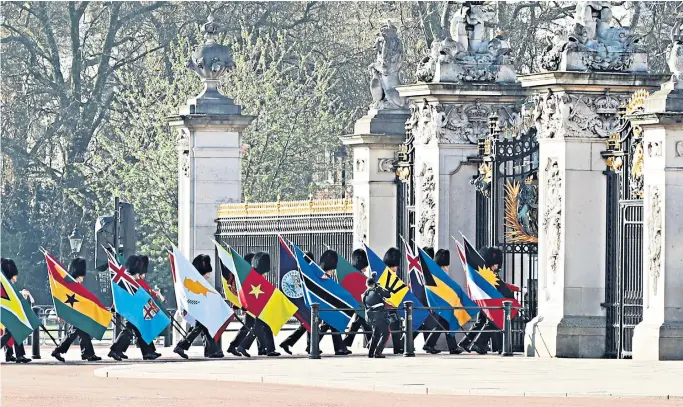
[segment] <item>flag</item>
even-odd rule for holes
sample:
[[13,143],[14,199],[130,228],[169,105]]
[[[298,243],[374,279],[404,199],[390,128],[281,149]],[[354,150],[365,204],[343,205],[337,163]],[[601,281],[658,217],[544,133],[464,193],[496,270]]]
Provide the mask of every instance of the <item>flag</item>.
[[[169,315],[169,313],[156,293],[143,278],[138,278],[140,279],[135,280],[138,285],[147,291],[147,292],[154,301],[159,308],[164,314]],[[123,257],[119,255],[114,256],[113,251],[107,250],[107,254],[109,261],[113,263],[117,267],[122,267]]]
[[[463,237],[464,241],[464,246],[458,243],[457,248],[460,259],[467,278],[467,286],[470,297],[475,303],[481,307],[485,307],[502,306],[503,301],[512,301],[512,311],[511,318],[515,317],[518,311],[519,304],[509,289],[491,269],[487,267],[484,260],[476,250],[471,245],[467,239]],[[483,309],[488,318],[499,328],[503,330],[504,320],[504,313],[502,309]]]
[[213,338],[217,343],[234,315],[232,309],[228,306],[215,288],[203,277],[186,257],[181,253],[177,247],[173,246],[173,250],[170,256],[177,306],[188,314],[194,319],[206,327]]
[[404,305],[405,301],[412,301],[414,305],[413,318],[413,330],[417,330],[424,321],[429,315],[429,311],[422,309],[417,309],[424,306],[414,294],[410,292],[406,284],[401,280],[399,276],[395,273],[366,245],[364,245],[368,257],[368,261],[371,272],[376,273],[376,280],[378,285],[388,290],[392,296],[385,301],[391,305],[397,307],[402,316],[405,316]]
[[50,254],[45,252],[50,286],[57,316],[65,321],[95,338],[101,340],[113,317],[112,313],[102,304],[98,298],[68,274],[63,266]]
[[468,296],[458,283],[453,280],[441,267],[423,251],[419,248],[419,254],[421,255],[426,267],[423,271],[425,293],[430,307],[474,307],[472,308],[449,310],[433,310],[449,323],[450,329],[455,330],[459,329],[467,323],[470,319],[476,315],[478,311],[477,306]]
[[362,296],[366,289],[366,276],[359,270],[354,267],[345,259],[341,256],[338,256],[338,262],[336,271],[337,279],[340,285],[354,297],[355,301],[362,302]]
[[37,328],[41,326],[41,322],[32,309],[30,304],[6,277],[4,273],[0,273],[0,319],[5,328],[10,332],[12,337],[16,342],[21,343]]
[[409,286],[410,291],[415,295],[422,304],[428,304],[424,286],[424,277],[421,264],[419,259],[419,255],[414,255],[408,244],[404,242],[405,247],[406,259],[408,266],[408,274],[410,283]]
[[231,248],[230,249],[235,266],[234,273],[239,299],[243,307],[254,316],[258,318],[270,327],[274,335],[278,334],[282,327],[297,311],[297,306],[290,301],[282,292],[271,284],[264,276],[260,274],[245,260]]
[[310,333],[310,324],[311,316],[310,309],[305,300],[303,284],[297,262],[296,258],[282,237],[278,236],[280,246],[279,265],[279,280],[282,291],[298,309],[295,316]]
[[220,265],[222,265],[221,270],[223,291],[226,299],[234,306],[240,308],[242,307],[238,294],[235,276],[235,266],[232,254],[217,242],[213,240],[217,250]]
[[355,312],[354,310],[340,310],[343,309],[355,309],[359,307],[358,303],[349,292],[333,279],[329,278],[323,278],[324,273],[316,263],[307,264],[304,253],[294,244],[294,249],[304,283],[304,287],[305,297],[308,304],[319,303],[320,307],[320,318],[337,331],[344,332]]
[[151,343],[171,322],[169,317],[161,309],[147,291],[139,285],[138,280],[135,280],[131,275],[127,273],[125,267],[115,264],[113,259],[110,258],[108,263],[111,277],[112,293],[113,302],[117,313],[127,320],[138,329],[142,338],[145,343]]

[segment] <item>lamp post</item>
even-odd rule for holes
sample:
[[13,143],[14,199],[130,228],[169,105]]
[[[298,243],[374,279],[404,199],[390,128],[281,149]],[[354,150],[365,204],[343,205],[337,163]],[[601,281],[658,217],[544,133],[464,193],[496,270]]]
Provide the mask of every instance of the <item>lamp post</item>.
[[73,258],[77,258],[80,253],[84,237],[75,226],[69,238],[69,241],[71,249],[71,253]]

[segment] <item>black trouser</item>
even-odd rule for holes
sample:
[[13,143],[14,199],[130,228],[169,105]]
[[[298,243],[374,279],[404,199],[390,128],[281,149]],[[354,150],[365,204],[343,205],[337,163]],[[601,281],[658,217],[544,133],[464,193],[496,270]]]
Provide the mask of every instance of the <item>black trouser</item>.
[[120,333],[110,348],[111,351],[118,353],[125,353],[131,343],[132,336],[135,336],[137,345],[140,349],[143,356],[146,355],[155,353],[156,349],[153,342],[149,344],[145,343],[138,329],[133,325],[127,321],[124,328]]
[[251,330],[247,330],[246,334],[239,344],[242,347],[247,350],[250,348],[255,340],[257,341],[258,354],[266,354],[275,351],[274,337],[269,326],[259,319],[248,316],[246,323],[248,326],[250,317],[251,321]]
[[[342,340],[341,335],[333,334],[332,336],[333,346],[335,353],[342,352],[346,351],[347,349]],[[324,322],[320,328],[320,334],[319,339],[322,340],[322,338],[328,330],[333,333],[338,333],[339,331],[333,328]]]
[[242,327],[239,330],[237,334],[234,339],[230,342],[229,347],[234,348],[238,347],[246,337],[250,329],[253,329],[254,318],[249,315],[245,313],[244,315]]
[[[354,320],[350,325],[349,332],[343,342],[346,347],[351,347],[359,329],[366,331],[370,331],[372,329],[365,319],[359,316],[360,315],[355,315]],[[371,340],[372,335],[368,333],[369,334],[365,334],[368,342]]]
[[[450,330],[450,324],[442,317],[438,315],[434,315],[438,323],[439,324],[435,323],[436,327],[435,330]],[[447,333],[446,338],[447,344],[449,351],[455,351],[458,345],[455,336],[451,333]],[[438,339],[441,334],[440,332],[432,332],[424,345],[427,347],[435,347],[437,343]]]
[[196,338],[201,334],[203,338],[204,352],[205,357],[221,352],[217,344],[213,338],[210,334],[207,328],[197,321],[192,329],[185,338],[176,345],[183,350],[188,350]]
[[394,311],[390,311],[389,313],[394,312],[395,316],[391,318],[391,323],[390,321],[389,327],[391,331],[391,335],[393,346],[393,353],[396,354],[403,353],[403,337],[401,320],[398,312]]
[[478,339],[479,335],[478,331],[482,330],[486,325],[488,321],[488,317],[486,315],[483,311],[479,311],[477,315],[477,319],[470,329],[470,332],[467,332],[461,341],[459,342],[459,346],[465,349],[470,349],[470,346]]
[[[491,352],[497,352],[502,351],[502,344],[503,340],[502,336],[502,332],[480,332],[477,336],[473,343],[480,349],[485,351],[488,350],[488,345],[489,339],[491,342]],[[492,321],[487,318],[485,323],[482,330],[494,331],[499,329]]]
[[80,339],[81,357],[88,357],[95,356],[94,350],[91,339],[91,336],[87,333],[79,329],[74,326],[70,326],[67,334],[62,341],[55,350],[58,353],[62,354],[66,353],[73,342],[78,336]]
[[[430,312],[430,314],[421,325],[418,329],[422,331],[425,343],[424,347],[427,346],[427,342],[429,338],[432,333],[429,331],[435,330],[441,328],[437,322],[434,316]],[[414,338],[418,335],[414,334]]]
[[17,358],[25,357],[25,350],[22,342],[17,342],[19,341],[15,340],[14,341],[13,349],[14,347],[14,352],[12,352],[12,347],[6,346],[12,337],[10,331],[5,328],[5,332],[0,339],[1,347],[6,347],[6,358],[10,358],[15,353]]
[[307,344],[310,344],[310,333],[308,333],[304,325],[300,323],[297,329],[292,332],[279,346],[286,346],[290,347],[294,346],[297,341],[305,334],[307,334]]
[[368,311],[367,314],[368,321],[372,329],[372,334],[369,347],[369,355],[372,356],[380,355],[382,352],[386,343],[389,332],[388,317],[386,310],[380,310],[378,311]]

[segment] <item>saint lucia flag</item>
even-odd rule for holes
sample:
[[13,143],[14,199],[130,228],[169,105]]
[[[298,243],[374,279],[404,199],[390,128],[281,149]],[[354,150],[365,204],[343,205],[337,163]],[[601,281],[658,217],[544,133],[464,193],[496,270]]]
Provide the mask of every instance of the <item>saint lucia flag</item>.
[[364,246],[367,254],[369,266],[372,273],[376,273],[375,279],[378,285],[388,290],[392,296],[385,301],[390,305],[398,308],[400,314],[405,318],[404,303],[407,301],[412,301],[415,308],[413,314],[413,329],[417,330],[424,321],[429,315],[428,311],[423,309],[417,309],[425,306],[418,299],[409,289],[407,285],[379,258],[379,256],[368,247]]

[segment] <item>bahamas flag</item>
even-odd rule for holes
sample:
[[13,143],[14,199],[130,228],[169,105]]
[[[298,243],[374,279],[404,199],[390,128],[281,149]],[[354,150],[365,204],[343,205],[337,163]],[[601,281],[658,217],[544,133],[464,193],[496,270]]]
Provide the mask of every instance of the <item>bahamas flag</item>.
[[419,248],[419,252],[427,268],[423,272],[425,284],[424,285],[426,297],[430,307],[473,307],[473,308],[450,310],[435,310],[433,311],[448,321],[450,328],[454,330],[459,329],[471,319],[475,316],[478,311],[477,306],[466,294],[462,288],[423,251]]
[[339,310],[345,308],[359,308],[358,302],[344,288],[331,278],[323,278],[324,273],[316,263],[307,264],[304,253],[295,245],[293,245],[295,254],[298,262],[304,284],[305,297],[308,305],[319,302],[321,311],[326,310],[325,312],[320,312],[320,318],[336,330],[341,332],[345,331],[355,311],[351,310],[345,311]]
[[[467,239],[463,237],[464,241],[464,246],[457,244],[458,253],[462,263],[467,279],[468,291],[472,300],[481,307],[502,306],[503,301],[512,301],[513,308],[511,318],[516,316],[520,305],[510,290],[490,268],[486,266],[484,259],[481,256],[471,245]],[[487,316],[498,328],[503,329],[504,319],[504,313],[502,309],[483,309]]]
[[274,335],[278,334],[282,327],[297,311],[297,307],[278,289],[271,284],[265,277],[260,274],[245,260],[230,247],[231,254],[235,265],[235,277],[239,299],[242,305],[249,313],[258,318],[270,327]]
[[4,273],[0,273],[0,320],[4,326],[11,334],[15,341],[19,343],[23,342],[35,329],[41,326],[41,322],[32,309],[29,303],[6,277]]
[[67,273],[64,267],[49,253],[45,252],[50,286],[57,316],[61,318],[68,323],[80,329],[95,338],[101,340],[113,317],[112,313],[101,303],[99,299]]
[[311,313],[305,299],[303,283],[296,258],[282,237],[278,236],[280,248],[279,259],[279,278],[281,290],[298,309],[295,316],[310,333],[310,327]]
[[171,323],[170,319],[162,309],[158,306],[156,302],[144,288],[140,286],[136,280],[126,272],[125,267],[119,266],[111,259],[109,261],[109,268],[111,276],[112,294],[115,309],[118,314],[122,316],[138,329],[144,342],[150,343]]
[[413,320],[413,330],[417,330],[424,321],[429,315],[429,311],[417,308],[425,306],[418,299],[409,289],[407,285],[381,260],[377,254],[373,252],[370,248],[364,245],[368,257],[368,261],[371,272],[376,273],[376,280],[378,285],[389,291],[392,296],[385,301],[391,305],[397,307],[400,314],[405,317],[405,313],[403,306],[406,301],[412,301],[414,305]]

